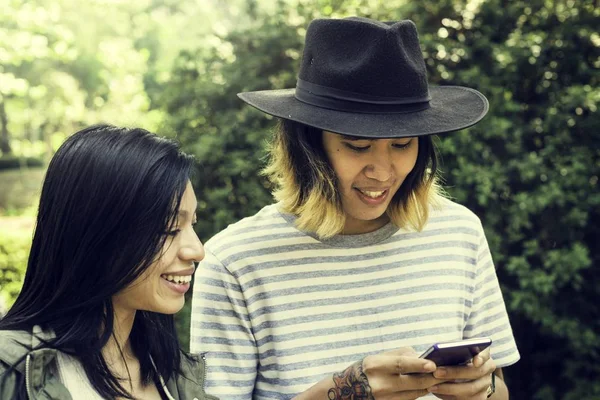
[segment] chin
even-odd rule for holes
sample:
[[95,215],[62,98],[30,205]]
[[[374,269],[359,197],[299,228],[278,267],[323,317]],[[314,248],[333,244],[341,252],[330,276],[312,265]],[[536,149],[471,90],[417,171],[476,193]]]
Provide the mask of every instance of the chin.
[[152,310],[152,311],[157,313],[171,315],[171,314],[175,314],[181,310],[185,303],[183,298],[180,302],[178,301],[177,301],[168,302],[173,304],[167,304],[163,303],[158,307]]
[[382,210],[373,210],[370,212],[365,213],[361,216],[357,216],[355,217],[356,219],[361,220],[365,222],[373,222],[378,220],[387,216],[386,212],[387,208],[382,208]]

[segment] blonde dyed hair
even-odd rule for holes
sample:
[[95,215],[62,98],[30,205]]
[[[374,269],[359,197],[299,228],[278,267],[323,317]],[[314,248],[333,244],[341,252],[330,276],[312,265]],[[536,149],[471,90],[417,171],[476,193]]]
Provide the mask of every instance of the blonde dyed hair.
[[[268,149],[270,156],[269,162],[263,172],[275,186],[273,194],[276,200],[280,202],[282,211],[296,216],[296,227],[303,231],[313,232],[320,238],[329,238],[343,232],[346,218],[337,186],[337,177],[329,162],[322,143],[322,133],[320,129],[289,120],[280,120]],[[415,166],[394,196],[387,210],[387,214],[393,224],[399,227],[418,231],[422,230],[428,220],[430,208],[440,208],[444,194],[438,182],[436,152],[431,137],[419,137],[419,151]]]

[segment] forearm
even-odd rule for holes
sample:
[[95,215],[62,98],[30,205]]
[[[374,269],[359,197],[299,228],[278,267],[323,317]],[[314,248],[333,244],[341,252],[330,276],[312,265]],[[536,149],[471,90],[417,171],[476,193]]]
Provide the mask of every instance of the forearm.
[[320,381],[306,391],[299,394],[292,399],[295,400],[309,400],[328,399],[328,392],[333,385],[333,380],[331,376]]
[[374,400],[367,377],[363,371],[362,366],[362,360],[353,364],[341,372],[336,373],[323,379],[306,391],[293,398],[293,400],[315,400],[322,399],[339,400],[349,398],[348,395],[351,395],[351,399],[355,397],[367,400]]

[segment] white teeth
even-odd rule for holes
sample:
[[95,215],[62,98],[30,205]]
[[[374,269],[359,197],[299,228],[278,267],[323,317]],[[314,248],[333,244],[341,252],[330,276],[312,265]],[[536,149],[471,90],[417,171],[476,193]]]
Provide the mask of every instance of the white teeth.
[[385,191],[365,191],[361,190],[361,194],[362,193],[368,196],[368,197],[375,198],[382,196]]
[[166,275],[162,275],[163,278],[174,283],[179,284],[185,284],[191,282],[192,278],[192,276],[190,275],[182,276]]

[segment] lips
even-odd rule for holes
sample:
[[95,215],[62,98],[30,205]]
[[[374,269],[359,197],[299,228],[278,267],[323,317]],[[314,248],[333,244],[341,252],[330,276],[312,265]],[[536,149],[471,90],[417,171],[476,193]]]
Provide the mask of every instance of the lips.
[[379,198],[385,194],[386,194],[389,189],[389,188],[376,189],[372,188],[354,188],[357,190],[362,194],[368,197],[375,199]]
[[183,270],[167,272],[159,276],[171,285],[183,287],[188,286],[192,280],[192,276],[196,268],[192,267]]
[[360,201],[366,205],[370,207],[378,207],[385,203],[387,200],[389,192],[389,189],[381,190],[366,189],[362,189],[354,188],[354,192]]
[[374,198],[378,198],[382,196],[386,191],[369,191],[361,190],[359,189],[360,192],[369,197]]

